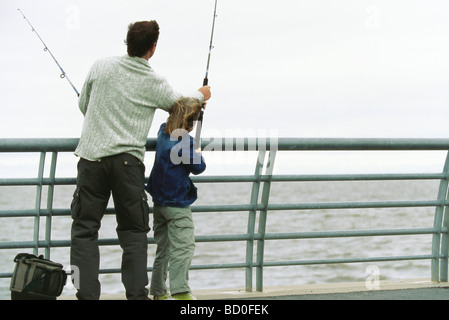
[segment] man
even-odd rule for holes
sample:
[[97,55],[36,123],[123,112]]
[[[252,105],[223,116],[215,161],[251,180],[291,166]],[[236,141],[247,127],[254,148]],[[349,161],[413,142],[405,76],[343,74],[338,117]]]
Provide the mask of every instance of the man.
[[[93,65],[87,77],[79,98],[79,107],[84,116],[83,130],[75,154],[79,156],[77,186],[71,206],[73,220],[71,233],[71,264],[79,269],[79,287],[77,293],[77,299],[100,299],[98,231],[112,191],[116,214],[118,239],[123,252],[121,270],[127,298],[140,300],[148,298],[147,253],[147,234],[149,230],[149,209],[144,188],[145,176],[144,158],[146,141],[156,108],[168,111],[180,96],[170,86],[165,79],[157,75],[147,61],[154,55],[159,35],[159,27],[156,21],[135,22],[129,26],[126,43],[128,54],[121,57],[114,57],[101,60]],[[210,98],[210,87],[204,86],[191,96],[203,102]]]

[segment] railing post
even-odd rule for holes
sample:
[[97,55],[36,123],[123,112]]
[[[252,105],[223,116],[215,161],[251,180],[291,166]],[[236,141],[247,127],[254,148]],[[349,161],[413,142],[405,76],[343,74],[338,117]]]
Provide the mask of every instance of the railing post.
[[[447,175],[449,174],[449,151],[448,153],[445,162],[443,170],[445,177],[441,179],[438,194],[438,198],[437,200],[441,203],[435,208],[434,225],[434,230],[437,232],[433,234],[432,245],[432,255],[433,257],[431,263],[431,280],[437,282],[441,281],[440,277],[440,262],[441,256],[442,251],[443,245],[446,249],[447,254],[447,236],[442,238],[445,240],[446,244],[441,244],[441,232],[444,210],[445,212],[445,205],[444,203],[446,198],[448,187],[448,179]],[[444,265],[446,269],[445,271],[441,270],[442,273],[444,274],[447,282],[447,256],[445,262],[441,264]]]
[[260,178],[264,163],[265,155],[266,154],[265,150],[260,150],[258,154],[254,175],[256,180],[253,182],[251,194],[250,203],[253,208],[249,212],[247,232],[251,238],[247,241],[246,250],[246,264],[247,264],[245,277],[246,287],[246,291],[250,292],[252,291],[253,265],[254,239],[256,216],[257,212],[257,208],[260,186]]
[[46,219],[45,240],[46,240],[45,257],[46,259],[50,259],[51,239],[52,216],[53,208],[54,191],[56,166],[58,153],[55,150],[52,154],[50,172],[49,176],[50,182],[48,187],[47,202],[47,207],[49,214]]
[[263,208],[260,212],[259,220],[258,235],[261,237],[258,241],[257,250],[257,258],[256,281],[256,290],[262,292],[263,290],[263,273],[264,251],[265,237],[267,217],[268,210],[267,210],[270,192],[271,183],[271,179],[273,171],[275,158],[276,154],[276,150],[270,150],[266,171],[265,173],[268,177],[268,180],[264,182],[262,194],[261,201]]
[[[440,262],[440,275],[439,282],[448,282],[448,259],[449,249],[448,251],[449,245],[449,235],[447,231],[441,235],[441,239]],[[443,172],[445,176],[445,188],[446,192],[443,201],[448,200],[447,192],[448,188],[449,170],[449,151],[448,153],[445,165]],[[444,211],[443,209],[442,227],[448,230],[449,225],[448,208],[446,205],[443,205]],[[444,193],[442,190],[442,194]]]
[[38,256],[39,243],[40,223],[41,203],[43,183],[43,176],[45,165],[45,160],[46,154],[43,150],[40,154],[40,159],[38,171],[38,184],[36,190],[35,208],[34,229],[33,241],[34,243],[33,253]]

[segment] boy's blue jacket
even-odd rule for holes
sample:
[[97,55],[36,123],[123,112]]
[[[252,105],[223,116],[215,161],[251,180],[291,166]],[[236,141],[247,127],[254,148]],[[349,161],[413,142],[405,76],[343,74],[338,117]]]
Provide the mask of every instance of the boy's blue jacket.
[[163,130],[167,123],[163,123],[159,129],[156,146],[156,152],[154,164],[147,184],[145,188],[151,195],[155,204],[173,207],[186,207],[192,204],[197,198],[197,189],[189,178],[189,174],[200,174],[207,168],[203,158],[199,153],[195,152],[196,143],[192,137],[185,130],[181,140],[171,138],[169,134],[165,133]]

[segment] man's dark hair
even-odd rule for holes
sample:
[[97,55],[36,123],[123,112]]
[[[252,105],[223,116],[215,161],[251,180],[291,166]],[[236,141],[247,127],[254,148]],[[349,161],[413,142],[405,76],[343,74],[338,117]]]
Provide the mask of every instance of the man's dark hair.
[[155,42],[157,42],[159,35],[159,26],[157,22],[153,20],[154,21],[146,21],[136,22],[129,25],[128,30],[126,41],[128,54],[132,57],[143,57],[152,47]]

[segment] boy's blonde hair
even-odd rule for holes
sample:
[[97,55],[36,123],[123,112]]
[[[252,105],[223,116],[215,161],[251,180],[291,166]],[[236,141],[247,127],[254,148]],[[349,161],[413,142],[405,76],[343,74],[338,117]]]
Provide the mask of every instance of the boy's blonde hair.
[[189,132],[193,129],[194,123],[198,118],[201,110],[202,106],[198,99],[194,98],[182,97],[175,102],[169,113],[169,118],[167,119],[167,123],[164,129],[164,132],[171,135],[174,130],[179,129],[184,129]]

